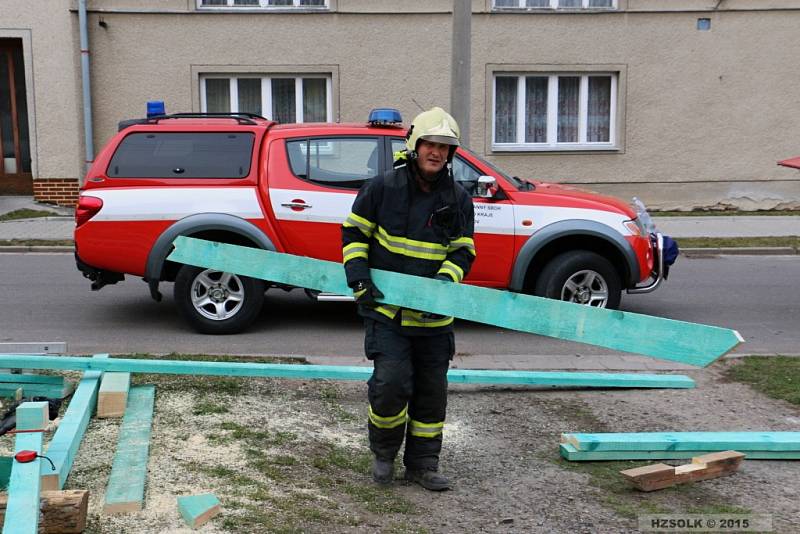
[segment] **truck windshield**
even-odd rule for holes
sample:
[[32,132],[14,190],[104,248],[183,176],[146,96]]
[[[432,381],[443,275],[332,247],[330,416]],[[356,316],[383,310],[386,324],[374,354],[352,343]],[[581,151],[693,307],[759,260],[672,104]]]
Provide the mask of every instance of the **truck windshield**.
[[460,150],[467,153],[487,167],[491,169],[519,190],[525,189],[524,183],[519,178],[510,176],[498,167],[487,160],[480,157],[470,150],[462,146]]

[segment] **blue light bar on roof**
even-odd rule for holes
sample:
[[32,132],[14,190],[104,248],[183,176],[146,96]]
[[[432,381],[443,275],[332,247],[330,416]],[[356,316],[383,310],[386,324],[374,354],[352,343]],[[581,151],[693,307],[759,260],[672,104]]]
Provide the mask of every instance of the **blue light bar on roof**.
[[377,108],[370,111],[368,122],[372,125],[398,125],[402,123],[402,117],[399,111],[393,108]]
[[147,101],[147,117],[149,118],[158,115],[165,115],[165,106],[164,101]]

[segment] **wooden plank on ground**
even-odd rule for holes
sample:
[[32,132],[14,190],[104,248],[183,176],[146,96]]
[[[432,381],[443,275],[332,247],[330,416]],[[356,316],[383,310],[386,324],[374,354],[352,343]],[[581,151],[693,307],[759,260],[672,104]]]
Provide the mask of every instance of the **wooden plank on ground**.
[[[41,496],[41,503],[42,519],[38,529],[40,534],[78,534],[84,532],[86,528],[89,492],[85,490],[64,490],[62,491],[42,491]],[[7,496],[0,494],[0,521],[4,519],[7,503]]]
[[63,386],[64,382],[64,377],[60,376],[33,374],[1,373],[0,376],[0,383],[29,384],[50,384]]
[[[744,341],[737,331],[727,329],[613,310],[602,309],[511,292],[454,283],[372,269],[372,279],[385,295],[384,303],[440,314],[511,329],[610,348],[698,366],[706,366]],[[181,236],[175,240],[175,247],[168,260],[230,272],[280,283],[344,295],[351,295],[346,283],[343,266],[339,263],[245,247],[207,241]]]
[[[113,372],[251,377],[264,377],[294,379],[366,380],[372,375],[372,367],[356,366],[246,363],[170,360],[147,360],[112,358],[104,360],[82,357],[62,357],[15,355],[0,355],[0,365],[13,358],[21,368],[44,369],[99,370]],[[683,375],[564,372],[507,371],[485,370],[451,369],[447,375],[450,383],[584,387],[693,388],[695,384],[692,379]]]
[[776,432],[764,431],[762,432],[675,432],[659,433],[655,432],[635,433],[574,433],[562,435],[562,442],[571,444],[578,450],[585,452],[640,450],[644,451],[667,450],[719,451],[736,450],[741,452],[754,451],[800,451],[800,432]]
[[693,457],[691,463],[675,467],[659,464],[619,471],[623,476],[639,490],[649,492],[677,485],[727,476],[736,472],[745,456],[743,453],[729,450],[700,456]]
[[[90,370],[84,373],[71,399],[56,431],[53,435],[47,449],[47,455],[53,462],[56,468],[55,472],[51,471],[48,464],[42,468],[42,489],[48,491],[59,490],[63,488],[72,466],[87,428],[97,400],[97,393],[102,375],[102,371]],[[108,354],[99,354],[86,360],[93,361],[99,361],[107,358]]]
[[121,426],[118,443],[105,496],[104,513],[111,514],[139,511],[143,505],[154,403],[155,387],[151,385],[130,387],[128,398],[128,403]]
[[[560,443],[559,448],[560,455],[565,459],[571,461],[606,461],[629,460],[665,460],[688,459],[708,453],[710,451],[637,451],[633,450],[589,452],[580,451],[568,443]],[[746,451],[746,459],[751,460],[800,460],[800,451]]]
[[221,511],[220,502],[214,494],[202,494],[201,495],[179,496],[177,500],[179,511],[184,520],[188,526],[194,529],[198,528],[220,513]]
[[[9,482],[7,507],[2,530],[3,534],[34,534],[38,532],[40,509],[40,493],[41,481],[40,476],[41,460],[37,458],[31,462],[25,463],[14,461]],[[48,419],[48,402],[27,402],[20,405],[16,410],[17,424],[17,430],[30,430],[43,429]],[[25,450],[33,450],[38,454],[42,454],[43,432],[17,433],[15,439],[15,453]]]
[[111,372],[104,374],[99,390],[97,409],[97,417],[101,418],[114,417],[120,417],[124,414],[127,401],[128,392],[130,385],[130,373],[126,372]]
[[72,392],[72,386],[68,382],[61,385],[51,384],[22,383],[18,384],[6,383],[0,383],[0,396],[5,397],[15,397],[17,389],[22,388],[25,397],[44,397],[58,399],[62,398]]

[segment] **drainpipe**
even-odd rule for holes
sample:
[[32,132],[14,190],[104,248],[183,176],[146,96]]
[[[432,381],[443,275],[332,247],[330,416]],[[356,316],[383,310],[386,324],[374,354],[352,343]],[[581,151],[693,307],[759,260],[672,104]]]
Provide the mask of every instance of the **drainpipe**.
[[[85,171],[87,174],[94,160],[92,117],[91,94],[89,63],[88,28],[87,27],[87,4],[86,0],[79,0],[78,4],[79,10],[80,44],[82,83],[85,149],[85,163],[86,167]],[[82,177],[79,179],[80,185],[83,185]]]
[[450,112],[459,124],[461,131],[461,141],[463,145],[469,147],[470,137],[470,118],[471,46],[471,32],[472,4],[471,0],[453,0],[451,77],[450,82],[451,95],[450,100]]

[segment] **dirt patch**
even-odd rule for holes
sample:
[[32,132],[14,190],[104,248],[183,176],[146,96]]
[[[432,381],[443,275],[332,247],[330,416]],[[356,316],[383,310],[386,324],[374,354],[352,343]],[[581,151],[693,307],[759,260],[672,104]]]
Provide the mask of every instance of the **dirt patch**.
[[[366,387],[360,383],[137,376],[136,383],[156,383],[157,396],[144,511],[120,516],[106,516],[100,512],[121,421],[93,419],[66,487],[91,490],[89,533],[189,532],[177,513],[176,496],[212,492],[222,501],[224,513],[203,529],[207,532],[636,532],[636,515],[647,513],[738,513],[772,514],[776,532],[793,532],[799,523],[797,461],[745,461],[737,475],[646,494],[628,488],[616,471],[647,462],[566,462],[558,456],[559,433],[600,431],[799,430],[800,407],[772,399],[724,377],[730,362],[689,373],[699,386],[691,390],[536,390],[521,388],[500,389],[452,386],[441,468],[456,481],[454,490],[436,495],[399,481],[388,490],[373,487],[369,474],[371,460],[366,443]],[[10,438],[3,438],[3,449],[9,449]]]

